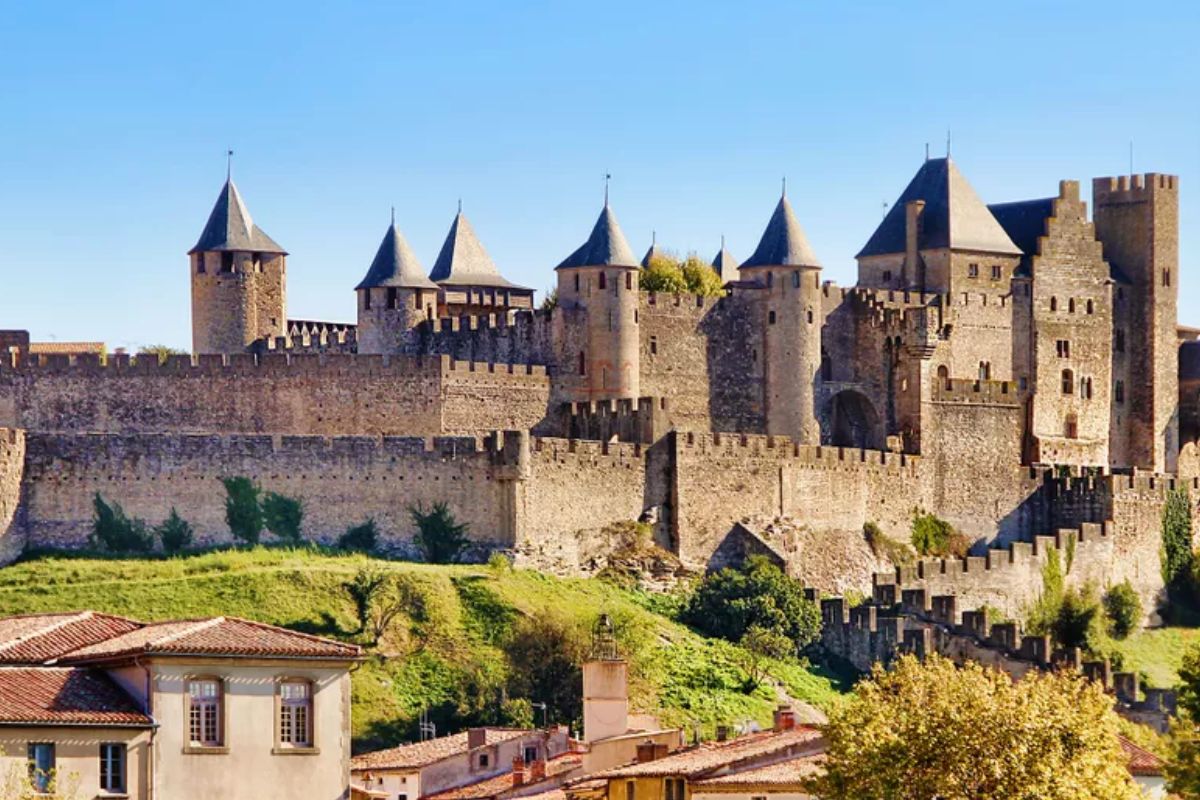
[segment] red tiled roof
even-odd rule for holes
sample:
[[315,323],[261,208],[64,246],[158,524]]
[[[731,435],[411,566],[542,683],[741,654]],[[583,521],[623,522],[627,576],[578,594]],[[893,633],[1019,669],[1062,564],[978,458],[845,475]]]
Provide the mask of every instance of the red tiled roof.
[[[352,770],[381,769],[417,769],[456,755],[467,753],[468,733],[464,731],[458,733],[420,742],[362,754],[351,758]],[[497,728],[486,728],[486,745],[493,745],[535,733],[529,729]]]
[[667,776],[697,778],[712,770],[786,751],[791,748],[817,744],[821,739],[821,733],[815,729],[804,726],[799,726],[794,729],[780,732],[771,731],[743,736],[723,742],[707,742],[653,761],[631,764],[596,773],[588,777],[609,778]]
[[76,650],[58,659],[63,663],[78,663],[137,655],[239,656],[246,657],[337,659],[356,659],[362,651],[356,646],[273,626],[232,617],[209,618],[152,623],[109,639]]
[[107,348],[105,342],[30,342],[28,351],[32,354],[66,354],[70,355],[81,354],[106,354]]
[[1156,755],[1138,746],[1123,736],[1118,736],[1121,747],[1127,759],[1129,772],[1135,776],[1145,776],[1150,777],[1163,775],[1163,761]]
[[728,791],[738,791],[759,786],[800,786],[805,780],[822,773],[825,753],[818,753],[798,757],[784,761],[700,780],[693,783],[695,790]]
[[83,668],[25,667],[0,667],[0,724],[15,725],[131,726],[136,727],[150,727],[153,721],[139,709],[135,701],[102,672]]
[[141,624],[125,618],[88,611],[76,612],[22,615],[0,618],[0,664],[38,664],[53,660],[67,653],[137,629]]
[[[510,771],[505,773],[473,783],[429,795],[424,795],[422,800],[483,800],[496,797],[513,788],[513,775]],[[546,761],[546,777],[536,782],[531,781],[529,767],[526,767],[526,781],[521,788],[530,787],[553,781],[561,782],[565,774],[581,768],[582,760],[577,754],[565,753]]]

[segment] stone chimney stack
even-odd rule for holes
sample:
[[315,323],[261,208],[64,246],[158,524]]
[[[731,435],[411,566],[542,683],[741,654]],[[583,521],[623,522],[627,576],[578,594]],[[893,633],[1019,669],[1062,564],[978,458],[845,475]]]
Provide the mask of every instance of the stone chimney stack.
[[788,731],[794,729],[796,725],[795,711],[788,705],[781,705],[774,711],[774,720],[773,731],[778,732]]
[[525,763],[523,757],[519,755],[513,757],[512,764],[512,786],[519,787],[525,783]]
[[487,729],[482,727],[476,727],[468,729],[468,738],[467,742],[469,751],[486,745],[487,735]]

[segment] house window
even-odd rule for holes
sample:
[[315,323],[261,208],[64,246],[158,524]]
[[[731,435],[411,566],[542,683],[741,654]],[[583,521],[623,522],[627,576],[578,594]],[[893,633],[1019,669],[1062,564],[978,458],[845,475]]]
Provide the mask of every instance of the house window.
[[222,695],[220,683],[217,679],[196,679],[188,681],[189,712],[189,741],[193,746],[210,747],[217,747],[222,745],[222,726],[221,711]]
[[991,268],[991,274],[992,280],[1000,280],[1002,276],[1002,269],[1000,265],[993,265]]
[[656,336],[651,336],[649,340],[649,350],[652,355],[657,354],[658,350],[658,344]]
[[1070,344],[1069,340],[1056,340],[1056,353],[1059,358],[1070,358]]
[[523,754],[523,759],[527,765],[538,760],[538,749],[536,745],[528,745],[524,747]]
[[29,743],[28,748],[28,766],[30,783],[35,791],[40,794],[48,794],[54,790],[54,776],[56,763],[55,756],[55,745],[51,743]]
[[664,800],[684,800],[685,794],[685,781],[680,778],[666,778],[664,781]]
[[102,743],[100,747],[100,789],[105,792],[117,794],[126,793],[126,745],[121,743]]
[[1078,436],[1078,424],[1076,414],[1068,414],[1065,420],[1064,429],[1064,437],[1070,439],[1076,439]]
[[1074,384],[1073,371],[1069,369],[1064,369],[1061,374],[1061,390],[1063,395],[1071,395],[1074,391]]
[[776,313],[774,310],[770,310],[768,317],[768,322],[772,325],[776,323]]
[[479,757],[479,768],[481,769],[488,768],[490,764],[490,759],[488,753],[482,753]]
[[1124,381],[1118,380],[1115,385],[1114,393],[1116,402],[1120,403],[1124,403]]
[[1115,348],[1117,352],[1125,353],[1125,333],[1123,329],[1117,329],[1115,333]]
[[973,278],[978,278],[979,274],[979,265],[976,263],[970,263],[968,266],[968,277]]
[[607,287],[606,277],[606,273],[600,271],[598,281],[598,286],[600,290],[605,290]]
[[312,688],[310,682],[293,680],[279,683],[279,740],[282,746],[305,747],[312,747]]
[[625,800],[636,800],[636,783],[632,780],[627,780],[625,788]]

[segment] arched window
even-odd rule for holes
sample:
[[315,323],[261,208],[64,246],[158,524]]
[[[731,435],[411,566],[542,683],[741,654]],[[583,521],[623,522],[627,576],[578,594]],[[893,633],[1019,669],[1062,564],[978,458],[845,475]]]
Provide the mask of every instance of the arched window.
[[1057,298],[1052,296],[1050,300],[1050,311],[1054,312],[1057,311],[1058,304],[1057,303]]
[[940,365],[937,369],[937,379],[946,389],[950,389],[951,386],[948,367],[945,365]]
[[776,313],[774,310],[770,310],[768,316],[768,323],[772,325],[776,323]]
[[1086,303],[1086,312],[1089,316],[1094,313],[1094,304],[1092,299],[1088,299]]
[[580,351],[578,357],[578,374],[582,376],[586,374],[586,364],[585,353],[582,351]]
[[1076,302],[1074,298],[1070,298],[1068,301],[1068,313],[1074,314],[1076,310]]
[[991,377],[990,362],[984,361],[979,362],[978,376],[980,381],[990,380]]
[[1064,369],[1061,374],[1061,390],[1063,395],[1072,395],[1074,392],[1074,380],[1073,371],[1070,369]]
[[1064,437],[1070,439],[1076,439],[1078,436],[1078,425],[1077,416],[1073,413],[1066,415],[1064,423]]

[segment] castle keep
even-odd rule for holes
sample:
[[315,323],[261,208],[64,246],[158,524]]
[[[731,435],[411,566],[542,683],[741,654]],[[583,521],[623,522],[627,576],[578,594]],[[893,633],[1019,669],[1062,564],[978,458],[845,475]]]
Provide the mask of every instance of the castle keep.
[[[1166,489],[1191,483],[1200,356],[1177,328],[1178,180],[1160,173],[1094,180],[1090,216],[1078,182],[1061,181],[1052,197],[987,206],[950,158],[926,160],[858,254],[858,283],[845,289],[828,282],[786,195],[780,198],[751,257],[739,264],[724,247],[713,261],[726,287],[720,298],[655,294],[639,290],[641,269],[607,201],[585,242],[556,266],[556,301],[535,309],[533,291],[505,280],[460,209],[432,269],[425,269],[393,220],[358,284],[355,323],[288,319],[286,308],[286,252],[253,221],[233,181],[227,181],[187,261],[192,293],[193,355],[165,357],[33,354],[21,331],[0,334],[0,552],[9,559],[26,547],[79,545],[90,531],[91,497],[98,491],[135,515],[158,520],[175,505],[208,540],[225,536],[220,476],[243,475],[307,503],[306,533],[326,541],[371,515],[394,549],[412,547],[406,504],[444,500],[469,527],[480,550],[511,549],[528,562],[571,572],[596,556],[606,524],[640,518],[654,521],[656,541],[695,568],[764,549],[789,565],[796,554],[736,523],[756,513],[790,518],[815,531],[858,532],[868,520],[904,540],[915,507],[937,513],[986,546],[1030,542],[1061,527],[1104,525],[1105,539],[1083,572],[1102,583],[1130,579],[1149,600],[1160,588],[1158,512]],[[988,601],[1014,608],[1038,588],[1023,578]]]

